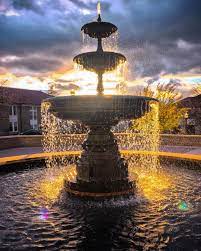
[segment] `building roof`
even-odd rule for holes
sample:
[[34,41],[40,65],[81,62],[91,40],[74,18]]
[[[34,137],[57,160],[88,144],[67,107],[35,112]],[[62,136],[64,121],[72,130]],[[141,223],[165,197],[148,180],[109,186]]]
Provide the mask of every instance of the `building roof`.
[[5,87],[0,87],[0,103],[18,104],[37,105],[41,105],[42,101],[47,98],[51,97],[51,96],[41,91],[32,90],[15,88]]
[[179,103],[182,107],[189,108],[201,108],[201,94],[198,95],[193,97],[188,97],[180,101]]

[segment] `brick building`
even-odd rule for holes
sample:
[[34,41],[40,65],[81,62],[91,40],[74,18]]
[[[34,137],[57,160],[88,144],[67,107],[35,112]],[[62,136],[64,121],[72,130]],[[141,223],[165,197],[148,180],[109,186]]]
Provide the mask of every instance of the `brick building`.
[[32,129],[36,129],[36,130],[40,128],[41,118],[41,112],[40,110],[42,101],[50,96],[40,91],[21,89],[16,88],[0,87],[0,135],[6,135],[19,134],[28,130]]
[[188,109],[188,111],[186,114],[185,118],[182,122],[182,127],[187,134],[201,134],[201,94],[196,96],[186,98],[180,101],[180,106]]

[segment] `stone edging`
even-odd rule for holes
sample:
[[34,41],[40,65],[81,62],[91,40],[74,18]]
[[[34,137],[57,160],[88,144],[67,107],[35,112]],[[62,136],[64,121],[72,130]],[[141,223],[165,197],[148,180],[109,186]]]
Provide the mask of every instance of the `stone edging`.
[[[72,157],[72,156],[76,157],[80,156],[81,152],[82,151],[69,151],[65,152],[60,152],[42,153],[30,154],[22,155],[7,157],[0,158],[0,166],[2,166],[17,163],[26,162],[28,161],[39,160],[54,157],[62,157],[60,156]],[[142,151],[122,150],[121,152],[123,156],[142,155],[149,155],[172,159],[179,159],[183,160],[196,161],[200,162],[201,161],[201,157],[200,155],[186,154],[181,153],[163,152],[156,152]]]

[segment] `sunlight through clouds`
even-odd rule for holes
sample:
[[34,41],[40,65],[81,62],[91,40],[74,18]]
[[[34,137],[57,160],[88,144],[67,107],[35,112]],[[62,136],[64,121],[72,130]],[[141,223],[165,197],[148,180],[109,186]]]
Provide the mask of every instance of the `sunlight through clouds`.
[[[22,88],[35,88],[47,90],[51,82],[59,83],[60,78],[51,77],[62,69],[63,75],[67,76],[66,89],[70,83],[80,86],[79,92],[84,92],[86,86],[95,92],[96,81],[92,75],[82,73],[83,79],[81,80],[79,73],[73,72],[73,57],[80,51],[82,52],[87,49],[81,46],[80,25],[96,19],[96,8],[97,0],[34,0],[30,1],[24,0],[0,0],[0,29],[1,33],[0,42],[0,78],[5,80],[8,75],[7,85]],[[166,1],[159,0],[155,2],[147,0],[117,0],[113,1],[105,0],[101,2],[103,19],[113,23],[117,24],[120,33],[119,50],[126,55],[129,65],[129,75],[127,81],[130,93],[139,86],[143,86],[147,79],[159,78],[159,82],[167,82],[173,79],[179,79],[178,87],[186,96],[195,84],[200,83],[201,75],[201,61],[200,57],[201,41],[200,28],[201,16],[196,12],[201,6],[201,1],[191,2],[187,0],[177,1],[172,4]],[[109,90],[116,86],[116,81],[113,85],[106,79],[105,87]],[[94,50],[93,45],[86,50]],[[62,81],[63,88],[66,87]],[[185,78],[182,74],[186,74]]]

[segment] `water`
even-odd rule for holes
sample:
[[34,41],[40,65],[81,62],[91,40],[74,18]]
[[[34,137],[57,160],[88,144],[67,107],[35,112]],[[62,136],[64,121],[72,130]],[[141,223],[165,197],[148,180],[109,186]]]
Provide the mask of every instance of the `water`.
[[[113,51],[117,52],[118,50],[118,44],[119,34],[117,30],[115,33],[114,33],[109,37],[102,39],[102,44],[104,51]],[[94,40],[96,39],[90,37],[82,31],[81,30],[81,34],[83,45],[82,52],[88,52],[86,51],[96,50],[97,48],[97,40]]]
[[[150,112],[146,113],[143,117],[136,120],[120,121],[117,126],[113,127],[112,130],[115,134],[118,142],[119,150],[129,150],[148,151],[155,152],[159,151],[159,133],[158,110],[158,104],[154,102],[150,104],[151,108]],[[81,123],[57,118],[52,114],[48,112],[48,105],[43,102],[42,111],[42,115],[43,145],[44,152],[61,152],[75,150],[79,151],[82,150],[82,142],[86,139],[89,129]],[[132,171],[132,166],[144,166],[145,169],[150,170],[159,169],[159,163],[158,156],[141,155],[137,158],[134,156],[129,159],[131,173]],[[47,167],[52,168],[56,166],[72,164],[73,160],[69,161],[64,157],[51,157],[45,160]],[[121,99],[117,99],[117,101],[112,108],[114,111],[119,109],[117,108],[123,105]],[[139,104],[136,109],[141,109],[141,105]]]
[[[117,60],[116,65],[116,69],[114,70],[109,72],[105,72],[103,76],[103,80],[105,92],[105,94],[115,94],[113,95],[120,94],[127,94],[126,78],[127,78],[128,71],[128,67],[127,62],[121,62],[120,64]],[[102,40],[102,43],[104,51],[115,52],[119,52],[118,43],[119,34],[118,31],[114,33],[109,37]],[[82,51],[83,52],[96,51],[97,47],[97,43],[96,39],[90,37],[82,31],[81,33],[83,42]],[[86,72],[83,68],[83,66],[78,64],[74,63],[74,69],[78,72],[83,72],[83,76]],[[96,94],[96,87],[94,90],[94,94]],[[87,81],[86,79],[86,83],[87,85]]]
[[[118,125],[113,128],[113,130],[116,134],[118,142],[119,148],[125,150],[132,150],[143,151],[158,152],[159,150],[160,139],[159,130],[159,124],[158,117],[159,107],[157,103],[153,102],[151,105],[151,111],[147,113],[142,117],[138,119],[129,121],[121,121]],[[136,158],[136,156],[132,156],[129,160],[130,168],[132,172],[132,167],[141,166],[148,170],[155,170],[160,168],[158,156],[141,155]]]
[[[42,144],[44,152],[61,152],[75,150],[81,150],[82,148],[81,144],[85,140],[86,136],[87,128],[78,122],[68,120],[64,120],[57,118],[52,114],[48,112],[47,105],[43,103],[41,111],[41,118],[42,116],[41,124],[43,133],[43,137]],[[71,162],[75,162],[75,160],[71,158],[70,162],[64,157],[53,157],[46,158],[46,166],[49,168],[53,168],[57,166],[69,165]]]
[[[60,196],[62,189],[62,181],[65,172],[70,172],[64,169],[58,169],[56,174],[49,175],[49,169],[39,168],[15,173],[15,172],[0,176],[0,244],[1,250],[114,250],[201,250],[201,173],[199,170],[179,169],[173,166],[163,167],[160,172],[147,175],[143,177],[143,168],[137,172],[140,176],[138,179],[138,189],[135,197],[128,199],[120,199],[115,201],[105,202],[91,202],[75,201],[65,197]],[[48,184],[47,188],[44,184]]]

